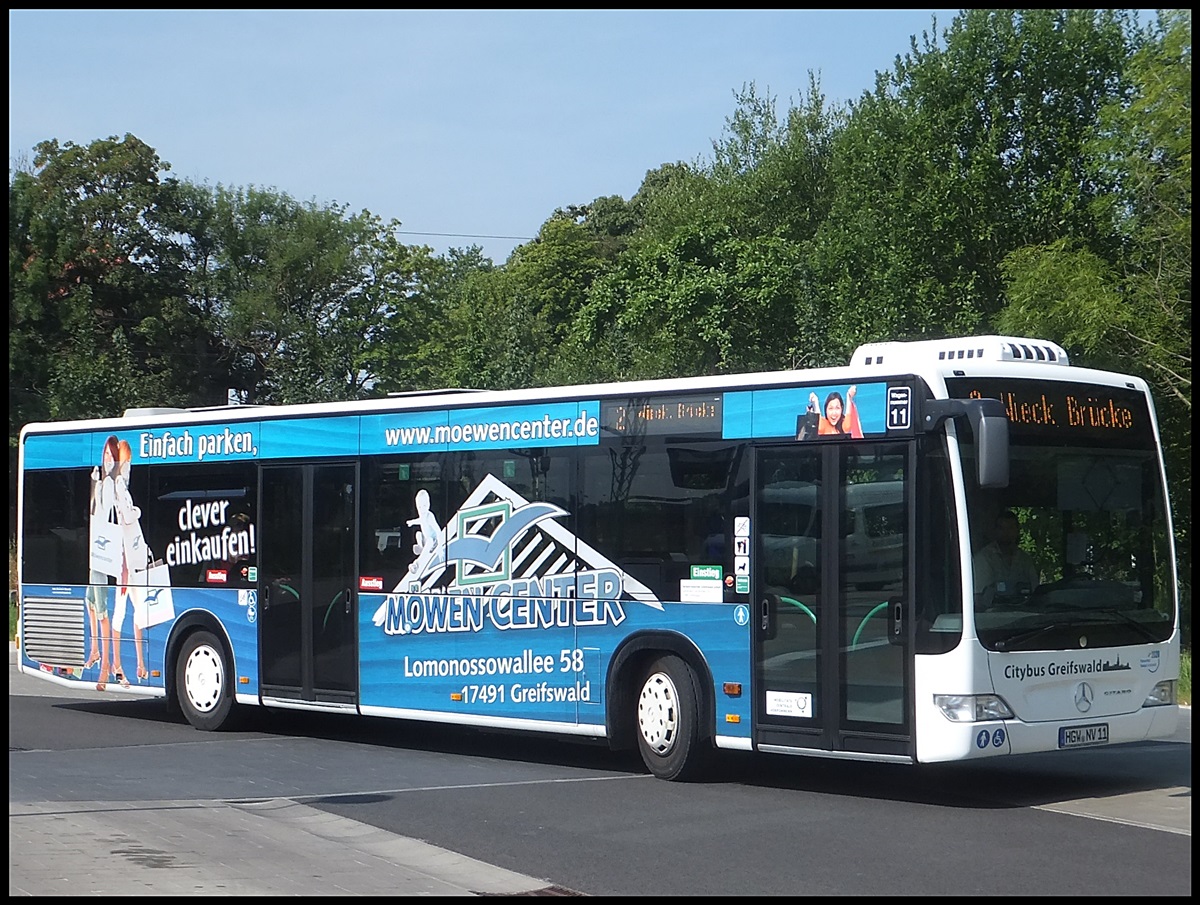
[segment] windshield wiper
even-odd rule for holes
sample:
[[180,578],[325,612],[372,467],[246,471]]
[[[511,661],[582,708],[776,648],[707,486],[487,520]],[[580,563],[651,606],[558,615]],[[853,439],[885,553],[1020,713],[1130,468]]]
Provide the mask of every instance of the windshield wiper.
[[997,650],[1010,650],[1014,645],[1018,645],[1031,640],[1054,629],[1068,629],[1079,625],[1079,619],[1054,619],[1018,632],[1001,641],[996,642],[995,646]]
[[1162,640],[1144,624],[1122,611],[1115,608],[1104,608],[1104,609],[1089,611],[1097,613],[1111,616],[1134,628],[1147,640],[1153,642],[1157,642]]
[[1070,619],[1057,618],[1017,632],[1001,641],[995,643],[996,650],[1011,650],[1015,646],[1028,642],[1052,630],[1059,629],[1069,629],[1085,627],[1094,617],[1107,616],[1134,628],[1143,639],[1152,642],[1158,642],[1162,640],[1147,626],[1126,613],[1114,608],[1095,610],[1075,611]]

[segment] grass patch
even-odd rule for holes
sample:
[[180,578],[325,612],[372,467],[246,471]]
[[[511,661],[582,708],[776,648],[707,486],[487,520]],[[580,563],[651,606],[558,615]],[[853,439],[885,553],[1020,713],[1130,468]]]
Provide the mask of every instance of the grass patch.
[[1178,703],[1190,706],[1192,702],[1192,664],[1190,651],[1185,650],[1181,652],[1180,676],[1178,688]]

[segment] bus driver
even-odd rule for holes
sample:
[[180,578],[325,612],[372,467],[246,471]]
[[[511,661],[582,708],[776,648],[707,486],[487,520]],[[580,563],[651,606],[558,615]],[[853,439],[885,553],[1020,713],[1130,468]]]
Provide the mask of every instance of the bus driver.
[[1030,555],[1019,547],[1020,525],[1017,515],[1010,510],[1001,510],[996,517],[993,541],[978,551],[973,561],[976,594],[982,593],[991,586],[998,595],[1025,594],[1031,593],[1039,585],[1039,573]]

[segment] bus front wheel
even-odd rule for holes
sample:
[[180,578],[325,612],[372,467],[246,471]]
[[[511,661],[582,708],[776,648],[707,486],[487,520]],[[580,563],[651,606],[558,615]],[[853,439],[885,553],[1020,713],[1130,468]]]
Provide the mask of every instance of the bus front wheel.
[[211,731],[221,728],[227,721],[233,709],[233,691],[228,662],[222,645],[216,636],[206,631],[198,631],[188,637],[181,648],[176,667],[176,688],[179,705],[187,720],[197,729]]
[[687,663],[672,654],[656,658],[645,673],[637,701],[638,744],[642,759],[653,775],[666,780],[685,780],[697,778],[705,768],[710,747],[707,740],[701,737],[698,686],[695,673]]

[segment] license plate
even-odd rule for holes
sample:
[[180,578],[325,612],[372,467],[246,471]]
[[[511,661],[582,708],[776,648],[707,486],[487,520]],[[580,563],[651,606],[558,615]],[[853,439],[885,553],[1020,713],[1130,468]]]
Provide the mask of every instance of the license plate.
[[1058,748],[1062,749],[1084,747],[1107,744],[1109,739],[1109,729],[1108,724],[1092,724],[1078,726],[1060,727]]

